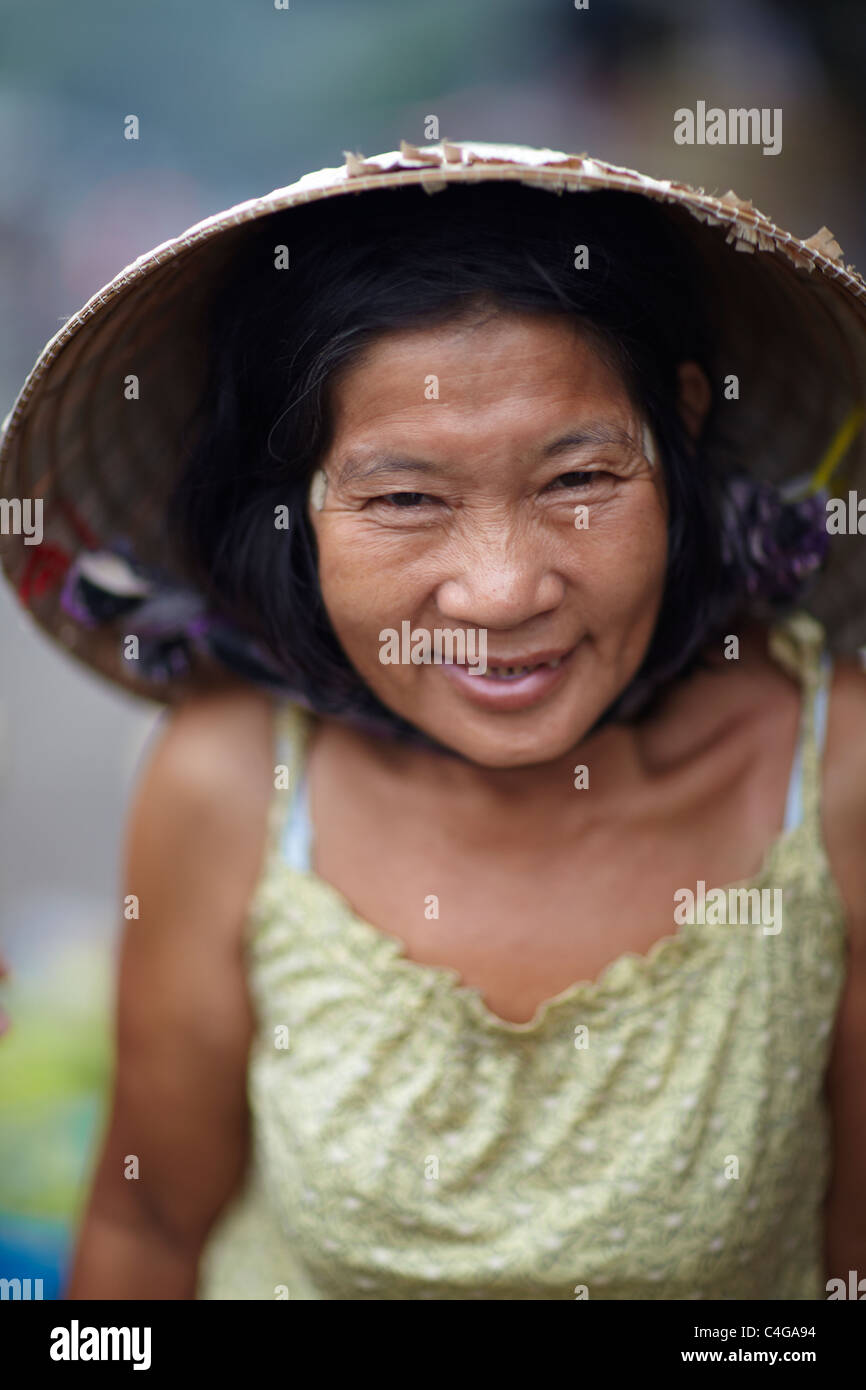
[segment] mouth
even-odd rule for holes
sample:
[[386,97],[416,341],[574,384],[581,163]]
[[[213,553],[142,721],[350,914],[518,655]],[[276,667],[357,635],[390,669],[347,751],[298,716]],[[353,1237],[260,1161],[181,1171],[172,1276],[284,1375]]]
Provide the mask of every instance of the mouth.
[[556,689],[564,677],[576,647],[566,650],[528,653],[505,660],[488,658],[484,672],[465,663],[443,665],[442,670],[447,677],[471,702],[488,709],[503,711],[518,711],[535,704]]
[[544,668],[556,670],[568,656],[568,652],[546,659],[528,659],[519,662],[515,660],[509,662],[488,660],[486,670],[478,673],[484,678],[503,680],[517,680]]

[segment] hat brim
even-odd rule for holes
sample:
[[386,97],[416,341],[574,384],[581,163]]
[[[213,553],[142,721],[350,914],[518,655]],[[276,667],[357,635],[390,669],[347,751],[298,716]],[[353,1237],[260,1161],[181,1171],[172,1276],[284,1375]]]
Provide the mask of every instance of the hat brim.
[[[269,215],[320,199],[417,185],[434,195],[457,183],[512,180],[560,195],[608,189],[652,198],[687,232],[702,268],[716,384],[733,375],[740,385],[707,444],[722,464],[735,462],[774,484],[811,474],[845,416],[866,398],[866,285],[825,228],[804,241],[783,230],[732,192],[719,197],[677,182],[656,179],[584,156],[517,146],[445,141],[420,149],[411,146],[369,159],[349,155],[345,165],[308,174],[297,182],[208,218],[136,259],[86,302],[45,346],[4,423],[0,449],[0,497],[43,501],[43,539],[32,546],[23,534],[0,535],[0,566],[38,625],[79,659],[128,691],[167,703],[227,679],[226,670],[198,651],[188,673],[159,682],[147,679],[123,656],[123,622],[81,627],[59,605],[63,567],[81,551],[126,534],[142,562],[179,574],[163,522],[165,502],[176,481],[180,445],[205,382],[204,328],[209,301],[250,227]],[[855,532],[831,537],[830,557],[809,598],[808,609],[823,623],[834,651],[852,652],[866,644],[866,536]],[[866,492],[866,431],[859,431],[833,481],[833,493]],[[132,403],[123,392],[128,375],[138,378],[140,399]]]

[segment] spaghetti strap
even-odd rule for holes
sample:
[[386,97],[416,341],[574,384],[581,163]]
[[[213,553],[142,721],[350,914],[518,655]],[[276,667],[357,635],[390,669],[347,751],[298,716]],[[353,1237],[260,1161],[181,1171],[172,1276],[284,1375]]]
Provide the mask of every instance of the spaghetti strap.
[[788,672],[799,680],[804,691],[797,745],[786,805],[785,830],[792,830],[805,821],[820,835],[822,765],[833,663],[827,647],[823,626],[808,614],[800,612],[773,627],[769,644],[771,653]]
[[820,655],[812,692],[812,715],[804,751],[803,768],[803,817],[820,832],[823,755],[825,742],[833,667],[832,659],[827,651],[823,650]]
[[310,872],[312,836],[308,802],[308,782],[306,768],[304,768],[295,788],[286,822],[282,845],[283,857],[289,866],[303,872]]
[[819,755],[822,756],[825,742],[828,713],[830,688],[832,680],[832,658],[826,650],[822,655],[821,660],[823,677],[817,689],[815,700],[815,717],[814,721],[815,739]]
[[278,709],[276,721],[277,773],[275,800],[276,849],[280,856],[289,866],[302,872],[309,872],[312,858],[312,827],[309,815],[306,756],[311,720],[309,712],[295,702],[287,702]]

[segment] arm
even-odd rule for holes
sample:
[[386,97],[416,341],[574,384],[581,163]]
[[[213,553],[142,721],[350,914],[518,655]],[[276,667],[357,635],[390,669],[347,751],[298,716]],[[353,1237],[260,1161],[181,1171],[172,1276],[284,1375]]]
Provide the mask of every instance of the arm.
[[[254,692],[204,697],[180,708],[165,726],[136,794],[128,829],[124,893],[138,895],[140,917],[126,922],[119,964],[116,1016],[116,1062],[110,1114],[66,1292],[69,1299],[194,1299],[199,1254],[213,1223],[243,1179],[247,1153],[246,1067],[253,1022],[244,973],[243,932],[249,900],[262,865],[269,793],[273,786],[270,705]],[[137,1159],[138,1177],[129,1177],[133,1162]]]
[[[827,1092],[832,1118],[834,1164],[825,1209],[825,1255],[826,1279],[842,1278],[847,1288],[849,1270],[857,1270],[857,1279],[866,1281],[866,961],[861,940],[850,958],[849,976],[840,1007],[827,1079]],[[866,1296],[866,1285],[864,1281],[861,1296]]]
[[866,675],[852,663],[840,663],[831,696],[824,778],[824,808],[825,838],[832,867],[847,910],[848,951],[846,980],[837,1016],[826,1080],[826,1091],[832,1122],[833,1166],[825,1207],[825,1278],[842,1278],[847,1286],[849,1269],[857,1270],[859,1279],[866,1278],[866,857],[862,851],[866,845]]

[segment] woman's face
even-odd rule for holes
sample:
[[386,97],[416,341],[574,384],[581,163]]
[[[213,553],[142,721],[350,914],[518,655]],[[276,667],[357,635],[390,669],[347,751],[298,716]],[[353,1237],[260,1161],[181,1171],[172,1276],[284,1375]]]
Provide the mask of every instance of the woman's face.
[[[487,768],[505,768],[547,762],[571,749],[639,670],[654,629],[664,588],[667,553],[667,509],[661,467],[646,456],[641,420],[618,373],[606,364],[593,341],[562,320],[509,313],[486,320],[382,335],[335,383],[333,442],[321,464],[328,481],[323,508],[309,507],[318,545],[321,588],[335,633],[354,668],[385,705],[440,742]],[[449,664],[446,637],[435,660],[436,631],[465,634],[465,665]],[[514,679],[495,670],[542,662],[537,671]],[[429,633],[431,660],[412,662],[410,651],[425,654],[419,633]],[[486,641],[487,674],[470,674],[469,667],[482,664]]]

